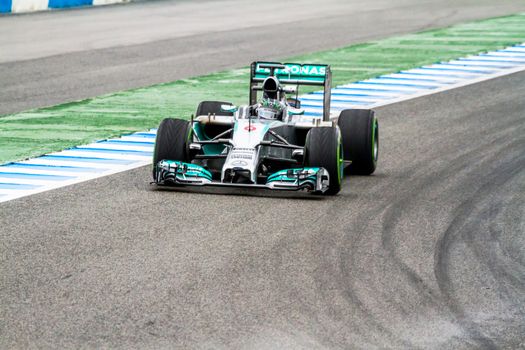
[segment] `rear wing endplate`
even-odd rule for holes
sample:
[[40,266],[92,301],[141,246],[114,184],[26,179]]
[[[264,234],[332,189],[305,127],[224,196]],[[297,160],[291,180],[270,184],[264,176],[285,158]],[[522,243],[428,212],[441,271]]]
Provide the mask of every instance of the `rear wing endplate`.
[[323,120],[329,121],[330,116],[331,82],[331,70],[329,65],[313,64],[284,63],[272,62],[262,62],[258,61],[251,64],[250,85],[250,104],[257,104],[257,94],[256,90],[257,84],[262,82],[268,77],[273,76],[277,78],[281,84],[297,85],[324,86],[323,113]]

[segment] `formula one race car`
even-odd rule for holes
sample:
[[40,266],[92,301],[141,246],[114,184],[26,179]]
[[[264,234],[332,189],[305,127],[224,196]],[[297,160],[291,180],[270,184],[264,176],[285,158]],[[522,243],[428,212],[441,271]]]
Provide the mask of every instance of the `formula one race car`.
[[[156,185],[175,186],[221,186],[262,188],[274,190],[304,190],[318,194],[336,195],[340,190],[344,173],[372,174],[376,167],[378,155],[378,123],[372,110],[344,110],[338,115],[330,115],[331,83],[331,71],[329,65],[255,62],[251,66],[249,105],[239,107],[227,102],[204,101],[199,104],[195,117],[188,120],[167,118],[161,122],[157,132],[153,161],[153,178]],[[306,115],[297,97],[299,85],[324,86],[323,115]],[[294,94],[295,98],[286,96]]]

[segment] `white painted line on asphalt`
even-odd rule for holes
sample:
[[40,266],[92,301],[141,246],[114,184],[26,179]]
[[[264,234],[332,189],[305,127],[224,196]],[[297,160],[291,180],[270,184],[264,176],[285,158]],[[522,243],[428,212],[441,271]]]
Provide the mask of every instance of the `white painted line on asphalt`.
[[400,92],[401,93],[411,93],[420,90],[416,87],[402,86],[393,86],[390,84],[381,84],[369,83],[367,80],[362,82],[354,83],[343,85],[338,88],[344,88],[357,89],[365,91],[367,90],[374,91]]
[[[522,53],[516,53],[504,51],[494,51],[496,52],[485,53],[487,54],[482,54],[479,56],[480,58],[489,57],[493,57],[499,59],[503,58],[506,59],[525,59],[525,53],[521,54]],[[477,56],[468,56],[471,57],[479,57]]]
[[415,94],[402,96],[395,99],[390,100],[386,101],[382,101],[366,107],[369,108],[374,108],[412,99],[433,94],[466,86],[478,83],[489,80],[523,71],[525,70],[525,64],[524,66],[516,67],[512,69],[507,69],[499,71],[499,72],[484,76],[473,79],[465,80],[452,85],[448,85],[437,89],[421,91]]
[[120,150],[124,152],[126,151],[149,152],[153,152],[153,144],[149,145],[128,145],[119,143],[105,142],[97,142],[99,143],[94,143],[86,145],[78,146],[77,149],[91,148],[92,149],[102,149],[113,150],[117,151]]
[[495,68],[511,68],[518,65],[522,65],[518,62],[500,62],[486,61],[460,60],[449,61],[450,64],[461,67],[467,66],[472,67],[481,67],[490,69]]
[[432,82],[414,79],[394,79],[388,75],[380,78],[367,80],[367,82],[390,85],[391,86],[402,86],[418,88],[424,88],[435,87],[440,86],[445,84],[444,82],[440,82],[434,81]]
[[75,157],[90,157],[95,158],[100,157],[108,159],[121,160],[140,161],[152,158],[152,155],[138,155],[123,153],[114,152],[96,151],[76,149],[74,150],[66,150],[60,153],[60,155]]
[[151,158],[146,161],[137,161],[125,166],[120,166],[98,173],[92,173],[88,175],[61,182],[54,183],[50,183],[31,189],[7,189],[2,187],[2,181],[0,180],[0,197],[0,202],[5,202],[19,198],[67,186],[110,175],[130,170],[151,164]]
[[516,63],[520,64],[525,63],[525,57],[523,58],[500,56],[493,57],[495,56],[470,56],[466,58],[459,59],[459,61],[465,61],[486,62],[507,63]]
[[129,136],[122,136],[121,138],[117,139],[117,140],[133,142],[140,142],[149,143],[153,145],[154,145],[154,139],[147,138],[143,137]]
[[23,167],[21,168],[17,167],[3,166],[0,169],[0,176],[4,173],[15,173],[33,175],[43,175],[77,177],[88,174],[92,174],[94,169],[89,169],[82,172],[67,171],[63,171],[55,170],[52,168],[48,169],[44,168],[39,169]]
[[[26,185],[43,186],[48,186],[57,184],[60,178],[53,181],[52,176],[47,180],[35,176],[27,177],[18,177],[14,178],[5,174],[0,174],[0,188],[2,188],[2,184]],[[73,179],[68,179],[71,180]]]
[[[378,100],[379,99],[378,97],[370,96],[364,97],[366,96],[360,96],[344,95],[336,96],[332,95],[332,99],[331,100],[332,102],[337,101],[349,101],[370,102],[374,102]],[[323,101],[323,95],[317,95],[311,94],[313,95],[308,95],[300,97],[300,100],[304,103],[309,103],[315,101]],[[393,95],[392,96],[388,96],[386,97],[399,96],[397,95]]]
[[445,83],[454,83],[460,80],[461,80],[461,78],[455,77],[449,77],[441,75],[422,74],[408,73],[393,73],[395,74],[391,74],[384,76],[390,78],[408,79],[432,81],[440,82]]
[[427,69],[431,69],[450,72],[464,72],[471,73],[486,74],[490,74],[499,68],[474,67],[470,66],[460,66],[452,64],[446,63],[437,64],[426,66],[421,67]]
[[429,68],[414,68],[416,69],[406,70],[399,73],[406,74],[404,73],[417,74],[430,75],[440,77],[438,76],[449,77],[453,77],[461,79],[467,79],[478,76],[482,75],[481,73],[469,72],[461,72],[457,71],[453,72],[449,70],[441,70]]
[[[365,89],[365,90],[358,88],[354,89],[350,88],[337,87],[332,89],[332,96],[337,96],[350,95],[352,96],[361,95],[377,97],[383,97],[398,96],[400,92],[384,91],[380,91]],[[314,95],[323,96],[323,93],[314,93],[308,95]],[[303,96],[308,96],[307,94]]]
[[[94,168],[100,171],[106,170],[110,167],[124,167],[128,164],[120,164],[116,163],[108,165],[108,163],[99,162],[93,161],[94,162],[89,162],[84,159],[83,160],[77,159],[70,157],[40,157],[37,158],[26,160],[18,163],[29,165],[55,166],[60,167],[79,167]],[[6,165],[9,166],[9,164]]]

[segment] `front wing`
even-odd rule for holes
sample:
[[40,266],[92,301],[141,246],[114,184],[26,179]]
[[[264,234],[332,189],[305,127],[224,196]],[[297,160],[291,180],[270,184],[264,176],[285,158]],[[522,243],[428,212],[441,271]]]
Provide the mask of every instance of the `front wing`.
[[212,179],[212,174],[207,170],[199,165],[170,160],[161,160],[156,167],[156,171],[155,184],[162,186],[212,186],[233,187],[254,188],[274,190],[282,190],[295,191],[304,190],[314,193],[323,193],[328,189],[329,179],[329,175],[326,169],[317,167],[309,167],[289,169],[285,169],[272,174],[267,179],[266,184],[252,184],[223,182]]

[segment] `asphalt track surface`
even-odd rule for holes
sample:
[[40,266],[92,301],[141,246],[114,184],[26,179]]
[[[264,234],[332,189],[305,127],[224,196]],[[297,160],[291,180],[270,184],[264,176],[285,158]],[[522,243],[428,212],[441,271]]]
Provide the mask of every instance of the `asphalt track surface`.
[[267,0],[263,2],[252,0],[214,0],[210,1],[149,1],[116,6],[81,9],[0,17],[0,115],[87,98],[116,91],[180,79],[225,69],[246,66],[256,59],[283,59],[292,55],[344,46],[393,35],[440,27],[471,20],[510,14],[525,11],[525,0],[368,0],[307,0],[293,1]]
[[381,162],[374,177],[346,177],[342,193],[333,198],[230,191],[162,191],[149,187],[150,167],[144,168],[1,204],[0,221],[1,260],[0,299],[2,310],[1,348],[32,347],[71,348],[235,348],[346,349],[350,348],[523,349],[525,329],[525,116],[525,72],[514,75],[377,109],[381,132]]
[[516,349],[525,347],[525,116],[525,72],[377,109],[381,132],[380,166],[373,177],[348,177],[339,196],[328,198],[243,191],[158,191],[149,186],[150,168],[144,168],[4,203],[0,206],[0,348],[238,348],[345,349],[349,348]]

